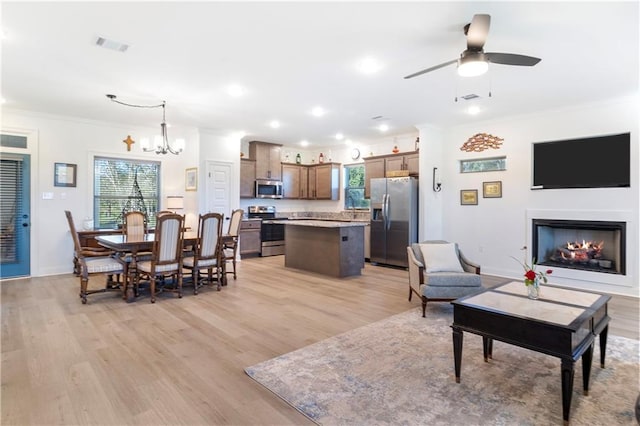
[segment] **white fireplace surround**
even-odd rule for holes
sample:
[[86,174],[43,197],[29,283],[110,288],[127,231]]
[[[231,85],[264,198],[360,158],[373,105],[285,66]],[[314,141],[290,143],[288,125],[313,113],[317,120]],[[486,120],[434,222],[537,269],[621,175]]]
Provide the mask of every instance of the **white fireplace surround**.
[[573,287],[577,289],[605,290],[610,285],[609,291],[615,292],[615,287],[632,287],[636,279],[632,272],[637,270],[638,252],[638,241],[634,240],[638,234],[632,211],[608,210],[540,210],[528,209],[526,213],[527,235],[527,258],[531,258],[532,254],[533,230],[533,219],[558,220],[594,221],[613,221],[626,223],[626,275],[604,273],[557,267],[552,268],[554,273],[550,277],[550,284],[555,284]]

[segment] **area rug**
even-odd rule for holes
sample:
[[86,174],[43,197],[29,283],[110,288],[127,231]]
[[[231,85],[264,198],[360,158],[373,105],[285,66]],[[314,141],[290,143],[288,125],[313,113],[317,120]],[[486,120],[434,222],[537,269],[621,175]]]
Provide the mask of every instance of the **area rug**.
[[[325,340],[245,369],[248,375],[318,424],[333,425],[562,425],[560,359],[499,342],[494,342],[493,360],[484,363],[481,337],[465,332],[461,376],[461,383],[455,384],[451,327],[453,308],[449,303],[429,304],[426,318],[422,318],[420,308],[415,309]],[[606,368],[600,369],[600,345],[595,345],[589,395],[583,396],[581,361],[576,362],[571,418],[571,425],[590,425],[637,424],[634,410],[640,387],[639,341],[609,335],[606,353]]]

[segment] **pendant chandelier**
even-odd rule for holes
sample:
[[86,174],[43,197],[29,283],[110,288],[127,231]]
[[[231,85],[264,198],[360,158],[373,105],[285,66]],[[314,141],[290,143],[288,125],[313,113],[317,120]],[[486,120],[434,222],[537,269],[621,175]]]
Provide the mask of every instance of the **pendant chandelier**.
[[176,139],[174,147],[171,146],[168,139],[167,126],[165,118],[165,112],[166,102],[163,100],[161,104],[153,105],[140,105],[127,103],[116,100],[116,95],[110,94],[105,95],[112,101],[122,105],[138,108],[157,108],[162,107],[163,114],[161,125],[161,134],[156,136],[152,146],[148,138],[141,138],[141,145],[144,152],[150,152],[154,151],[158,154],[165,154],[170,153],[177,155],[184,150],[185,143],[184,139]]

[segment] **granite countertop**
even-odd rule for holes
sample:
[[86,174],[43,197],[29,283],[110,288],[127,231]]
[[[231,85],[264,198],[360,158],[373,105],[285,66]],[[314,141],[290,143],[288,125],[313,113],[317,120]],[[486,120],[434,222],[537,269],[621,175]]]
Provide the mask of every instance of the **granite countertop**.
[[284,220],[280,221],[274,220],[274,223],[282,223],[286,225],[305,226],[311,227],[326,228],[352,227],[357,226],[366,226],[369,224],[367,222],[359,221],[346,221],[324,220],[318,220],[308,219],[298,220],[294,219],[292,220]]
[[354,219],[348,218],[349,219],[341,218],[325,218],[303,217],[287,217],[286,219],[290,220],[305,221],[320,221],[343,222],[357,222],[369,224],[370,220],[369,218],[365,219],[358,218]]

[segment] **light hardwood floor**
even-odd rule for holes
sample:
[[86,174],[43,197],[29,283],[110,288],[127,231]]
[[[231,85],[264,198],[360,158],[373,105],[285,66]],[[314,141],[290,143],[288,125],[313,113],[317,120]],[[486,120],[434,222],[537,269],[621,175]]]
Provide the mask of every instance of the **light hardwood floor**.
[[[93,295],[86,306],[78,298],[79,278],[67,275],[2,282],[2,367],[1,424],[6,425],[79,424],[188,424],[192,425],[217,424],[248,425],[253,424],[312,424],[305,417],[248,377],[244,368],[332,336],[419,306],[419,299],[408,302],[407,271],[367,265],[361,277],[336,280],[283,268],[283,256],[242,260],[238,265],[238,278],[219,292],[205,288],[196,297],[188,287],[182,300],[171,294],[161,295],[153,306],[145,295],[131,305],[123,302],[116,293]],[[610,305],[611,324],[610,333],[638,339],[638,299],[614,296]],[[489,287],[507,280],[483,275],[483,285]]]

